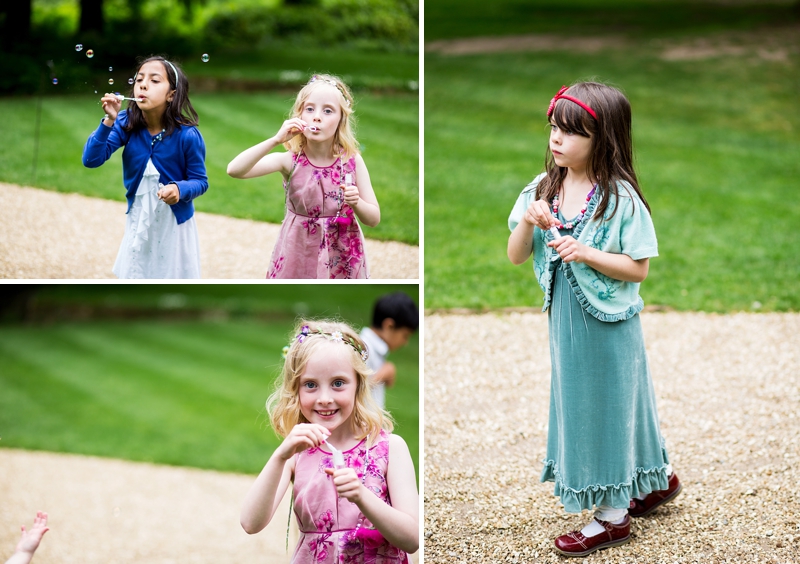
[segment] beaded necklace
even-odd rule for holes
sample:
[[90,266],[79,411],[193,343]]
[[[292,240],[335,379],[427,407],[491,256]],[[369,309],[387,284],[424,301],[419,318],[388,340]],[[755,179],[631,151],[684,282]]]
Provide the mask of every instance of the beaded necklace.
[[[588,194],[584,203],[575,221],[571,221],[564,224],[559,224],[559,227],[566,229],[572,229],[576,226],[581,223],[584,218],[586,210],[590,201],[596,190],[597,185],[596,183]],[[557,192],[552,199],[553,216],[558,215],[559,195]]]

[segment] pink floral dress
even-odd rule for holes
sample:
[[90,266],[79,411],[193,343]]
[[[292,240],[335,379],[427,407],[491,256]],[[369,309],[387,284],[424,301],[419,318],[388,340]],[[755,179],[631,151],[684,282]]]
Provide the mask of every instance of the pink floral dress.
[[[294,482],[294,511],[300,531],[300,539],[291,560],[292,564],[403,564],[408,562],[407,554],[389,543],[383,537],[361,513],[356,505],[338,496],[331,477],[323,471],[327,468],[333,468],[332,454],[322,448],[313,448],[296,455]],[[347,466],[354,469],[367,488],[385,502],[391,505],[386,484],[386,474],[389,452],[388,434],[382,431],[376,444],[367,451],[365,439],[343,455]]]
[[355,184],[355,158],[350,158],[346,163],[339,158],[329,167],[314,166],[302,152],[293,156],[293,168],[288,180],[284,182],[286,197],[286,213],[272,257],[267,277],[281,279],[363,279],[369,277],[364,247],[364,238],[352,208],[343,202],[343,195],[340,185],[345,174],[351,174]]

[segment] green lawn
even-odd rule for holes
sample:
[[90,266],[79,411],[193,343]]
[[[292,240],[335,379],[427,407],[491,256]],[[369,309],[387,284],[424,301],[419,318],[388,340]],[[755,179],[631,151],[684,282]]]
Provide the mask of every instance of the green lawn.
[[[293,93],[287,92],[196,93],[191,97],[200,118],[200,128],[207,146],[206,164],[209,177],[209,191],[195,202],[199,211],[272,222],[281,222],[284,212],[284,199],[280,174],[244,181],[230,178],[226,173],[227,163],[240,152],[274,134],[287,116],[294,99]],[[375,228],[364,228],[367,237],[418,244],[419,193],[418,186],[419,155],[418,96],[412,93],[384,95],[363,91],[356,94],[356,115],[359,120],[358,137],[382,211],[382,222]],[[64,192],[77,192],[87,195],[123,201],[125,192],[122,184],[121,149],[100,169],[85,169],[81,163],[82,147],[102,116],[97,94],[44,97],[41,107],[41,129],[34,186]],[[0,181],[31,186],[35,149],[36,98],[0,98],[0,112],[4,117],[4,135],[0,136]]]
[[[264,405],[281,365],[281,349],[287,342],[298,309],[316,317],[338,315],[358,327],[368,322],[372,300],[380,294],[401,288],[414,297],[418,287],[371,285],[360,288],[277,286],[75,286],[49,287],[36,298],[40,306],[55,310],[81,304],[117,310],[116,319],[25,325],[0,324],[0,438],[4,447],[66,452],[236,472],[258,473],[279,441],[268,426]],[[418,338],[414,336],[408,346],[390,355],[401,377],[387,395],[387,406],[397,421],[396,431],[408,442],[415,464],[419,468]],[[135,318],[135,309],[169,308],[175,318]],[[179,310],[207,309],[208,315],[182,320]]]
[[[399,51],[380,52],[368,51],[352,48],[336,48],[304,47],[300,49],[295,45],[284,45],[278,43],[267,48],[251,49],[229,48],[218,53],[211,50],[208,63],[203,63],[199,57],[184,60],[183,65],[189,77],[210,77],[220,80],[224,89],[227,81],[234,85],[238,82],[246,81],[288,84],[291,78],[300,75],[305,79],[316,71],[340,75],[351,88],[389,89],[410,91],[419,79],[419,54]],[[292,83],[298,84],[296,77]]]
[[430,0],[425,2],[425,41],[480,36],[502,36],[534,33],[601,34],[605,35],[662,36],[666,33],[680,35],[690,33],[737,29],[753,29],[764,24],[777,24],[796,21],[798,16],[796,2],[789,0],[730,2],[687,0],[572,0],[496,0],[487,3],[481,0]]
[[[752,55],[681,61],[662,60],[658,40],[676,37],[672,30],[656,39],[644,40],[630,48],[587,53],[560,51],[450,57],[427,53],[425,60],[425,256],[426,308],[540,306],[543,300],[529,262],[516,268],[506,259],[507,217],[521,189],[542,170],[547,140],[545,109],[560,85],[593,77],[621,87],[631,99],[634,116],[634,141],[641,184],[650,203],[659,240],[660,256],[651,261],[650,275],[641,288],[645,302],[687,310],[725,311],[740,310],[782,311],[799,309],[800,247],[800,204],[795,196],[800,169],[800,118],[797,113],[798,36],[787,47],[787,58],[777,61]],[[437,26],[435,18],[426,21],[426,37],[447,37],[451,23]],[[445,9],[448,2],[426,3],[426,15]],[[455,24],[467,22],[469,10],[454,17]]]

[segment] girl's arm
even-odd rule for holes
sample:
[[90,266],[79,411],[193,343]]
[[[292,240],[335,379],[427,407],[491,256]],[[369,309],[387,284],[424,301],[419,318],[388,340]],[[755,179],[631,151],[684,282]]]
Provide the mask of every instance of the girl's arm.
[[47,526],[48,513],[38,511],[33,526],[28,532],[23,525],[20,540],[17,545],[15,552],[6,562],[6,564],[28,564],[31,560],[42,539],[43,535],[50,529]]
[[363,485],[351,468],[325,471],[334,475],[334,481],[340,496],[356,504],[362,512],[392,545],[408,553],[416,552],[419,547],[419,501],[416,486],[414,466],[407,446],[404,440],[396,435],[389,435],[389,460],[386,477],[388,490],[392,505],[388,505]]
[[370,177],[365,163],[361,155],[355,155],[356,167],[356,186],[345,187],[344,194],[345,201],[353,210],[361,222],[370,227],[374,227],[378,225],[380,221],[380,208],[376,196],[372,187]]
[[545,200],[534,200],[529,206],[525,212],[522,219],[512,232],[509,238],[507,252],[508,257],[513,264],[518,265],[524,263],[533,252],[533,238],[534,228],[538,225],[541,229],[545,230],[558,223],[556,219],[550,211],[549,206]]
[[613,279],[629,282],[639,283],[645,280],[649,271],[649,258],[635,260],[625,254],[610,253],[587,246],[579,242],[570,236],[565,236],[548,243],[548,246],[554,247],[565,262],[576,262],[586,264],[601,273]]
[[240,524],[248,534],[254,534],[260,532],[269,524],[285,494],[291,480],[294,468],[294,459],[287,461],[276,455],[277,451],[270,458],[246,496],[240,515]]
[[258,177],[277,172],[281,172],[287,177],[291,170],[291,162],[292,154],[287,152],[270,154],[270,151],[301,133],[307,124],[299,118],[293,118],[285,121],[275,136],[264,141],[242,152],[229,163],[227,172],[231,177],[243,179]]
[[205,163],[206,151],[205,143],[198,129],[191,128],[186,131],[184,141],[184,148],[186,172],[185,171],[186,179],[175,183],[179,186],[181,200],[186,201],[190,201],[206,192],[208,188],[208,180]]
[[294,471],[294,455],[309,448],[318,447],[329,434],[326,428],[316,424],[297,424],[272,455],[246,496],[240,515],[240,522],[244,530],[249,534],[254,534],[264,529],[270,522],[287,489]]
[[127,122],[127,117],[120,119],[123,123],[117,126],[116,122],[118,117],[122,118],[120,111],[121,101],[112,94],[106,94],[101,100],[103,104],[103,108],[107,113],[109,117],[104,119],[98,127],[89,137],[85,145],[82,158],[83,165],[88,168],[97,168],[106,162],[116,150],[125,143],[124,133],[120,126]]

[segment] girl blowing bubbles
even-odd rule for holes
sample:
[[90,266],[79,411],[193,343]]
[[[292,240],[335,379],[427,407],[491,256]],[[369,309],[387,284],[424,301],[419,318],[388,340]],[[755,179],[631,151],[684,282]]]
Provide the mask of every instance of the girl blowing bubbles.
[[132,94],[136,101],[120,111],[122,101],[114,94],[104,94],[101,105],[107,114],[96,131],[90,135],[83,152],[83,162],[86,167],[95,168],[105,163],[119,147],[123,146],[123,173],[128,205],[125,233],[113,270],[118,278],[200,278],[200,255],[193,201],[209,188],[205,166],[205,144],[197,127],[198,117],[188,97],[188,80],[178,66],[161,57],[152,57],[145,60],[137,70]]
[[[285,439],[274,452],[247,495],[241,513],[241,525],[250,534],[259,532],[270,522],[291,481],[293,485],[294,511],[298,521],[300,538],[292,559],[293,563],[359,563],[391,564],[408,562],[407,553],[418,549],[418,500],[413,463],[407,445],[399,436],[390,433],[392,424],[386,413],[374,404],[369,387],[369,371],[365,363],[368,351],[359,337],[348,325],[331,322],[300,322],[291,345],[285,348],[286,360],[276,390],[269,399],[267,405],[273,427]],[[337,463],[336,450],[344,457]]]
[[[353,133],[353,99],[346,85],[336,77],[328,75],[314,75],[298,94],[290,118],[286,120],[274,136],[242,152],[228,164],[228,174],[236,178],[252,178],[278,172],[283,175],[286,194],[286,213],[272,257],[267,277],[287,279],[310,278],[368,278],[363,236],[356,218],[372,228],[380,222],[380,209],[363,159],[358,152],[358,144]],[[289,152],[269,153],[282,143]]]
[[644,304],[637,291],[648,273],[649,257],[657,256],[657,242],[647,204],[641,192],[633,169],[630,104],[620,91],[602,84],[588,82],[562,88],[551,102],[548,112],[551,130],[545,172],[534,179],[521,193],[509,217],[508,257],[515,264],[522,264],[533,253],[535,275],[545,295],[544,309],[548,311],[552,373],[547,454],[541,480],[555,482],[555,492],[569,513],[595,507],[594,520],[580,531],[573,531],[554,540],[558,551],[567,556],[584,556],[602,548],[620,545],[630,540],[630,516],[642,517],[679,494],[681,486],[668,461],[660,430],[639,315]]

